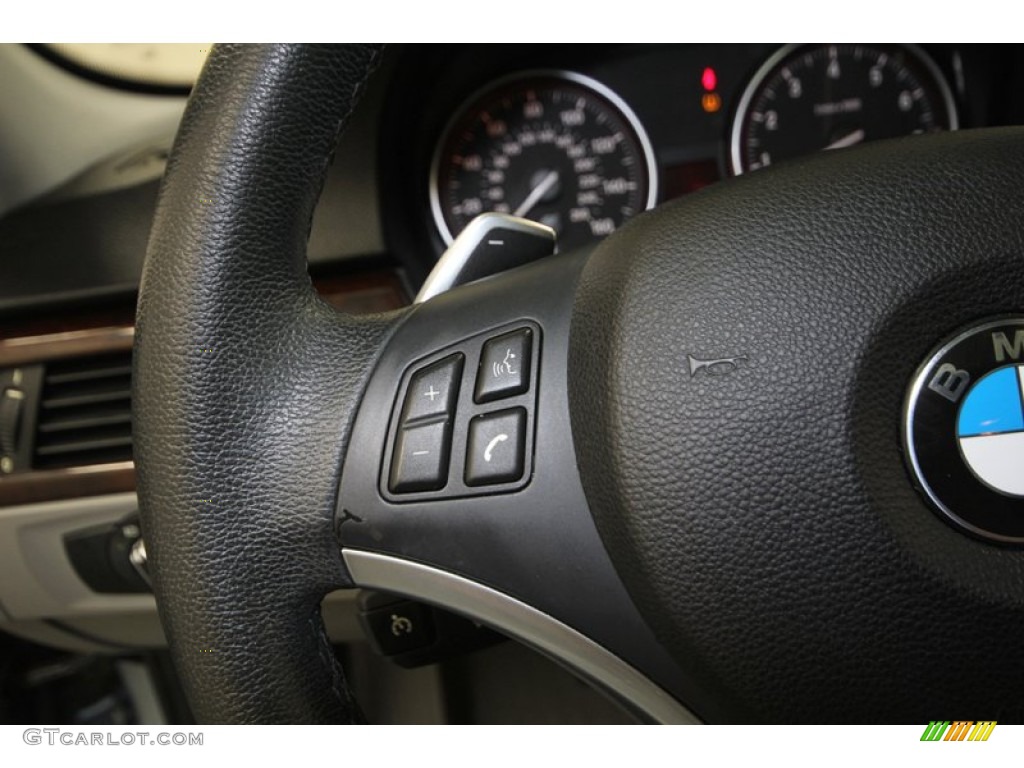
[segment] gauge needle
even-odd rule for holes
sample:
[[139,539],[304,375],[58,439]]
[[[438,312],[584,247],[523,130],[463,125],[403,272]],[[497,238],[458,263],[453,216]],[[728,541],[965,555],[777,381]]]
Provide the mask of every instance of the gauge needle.
[[559,180],[559,174],[557,170],[552,170],[544,176],[514,212],[514,216],[521,217],[525,216],[537,203]]
[[824,147],[825,150],[839,149],[849,147],[857,144],[864,140],[865,136],[865,129],[858,129],[834,141],[830,144]]

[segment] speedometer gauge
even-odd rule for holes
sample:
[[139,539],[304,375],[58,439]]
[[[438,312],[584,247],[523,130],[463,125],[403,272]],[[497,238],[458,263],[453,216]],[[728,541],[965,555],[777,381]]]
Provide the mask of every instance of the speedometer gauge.
[[812,151],[841,149],[874,140],[957,128],[957,116],[950,88],[936,65],[924,52],[911,46],[877,46],[860,44],[786,46],[769,59],[755,75],[740,100],[731,135],[731,164],[734,174],[751,171]]
[[559,250],[568,250],[609,234],[631,216],[653,206],[657,196],[655,163],[649,140],[634,113],[613,91],[587,76],[563,72],[533,72],[500,81],[487,88],[460,110],[445,132],[436,151],[431,176],[431,205],[438,230],[447,244],[480,212],[498,212],[524,217],[549,225],[557,232]]

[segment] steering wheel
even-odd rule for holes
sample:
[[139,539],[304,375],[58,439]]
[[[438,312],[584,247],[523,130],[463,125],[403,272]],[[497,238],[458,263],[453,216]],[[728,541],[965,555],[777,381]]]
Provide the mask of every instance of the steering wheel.
[[403,311],[366,318],[342,316],[316,297],[305,267],[306,238],[329,156],[381,52],[376,46],[216,46],[189,102],[163,184],[140,292],[135,355],[134,422],[141,511],[159,610],[175,662],[198,720],[208,722],[356,722],[361,718],[324,632],[318,604],[328,590],[356,586],[391,590],[457,611],[516,636],[612,692],[641,719],[659,722],[844,721],[925,722],[941,715],[1017,721],[1024,712],[1024,557],[1019,550],[966,533],[934,510],[908,469],[901,427],[908,387],[936,344],[965,324],[1020,311],[1024,298],[1024,131],[1004,129],[920,137],[816,156],[719,184],[636,218],[593,250],[554,257],[456,289]]

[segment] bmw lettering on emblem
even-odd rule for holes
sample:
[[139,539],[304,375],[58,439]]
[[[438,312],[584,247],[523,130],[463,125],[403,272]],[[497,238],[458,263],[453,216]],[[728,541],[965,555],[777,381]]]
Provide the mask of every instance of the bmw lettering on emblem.
[[974,534],[997,541],[1024,543],[1024,318],[1006,318],[975,326],[944,342],[916,374],[908,396],[904,427],[905,452],[917,484],[933,505],[951,520]]

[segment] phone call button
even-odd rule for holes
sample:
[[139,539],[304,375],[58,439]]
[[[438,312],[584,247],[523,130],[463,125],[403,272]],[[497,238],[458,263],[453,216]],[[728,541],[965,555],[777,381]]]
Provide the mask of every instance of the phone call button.
[[489,485],[517,481],[522,477],[524,470],[524,449],[526,421],[526,411],[522,408],[514,408],[475,417],[470,421],[465,473],[465,483],[470,486]]

